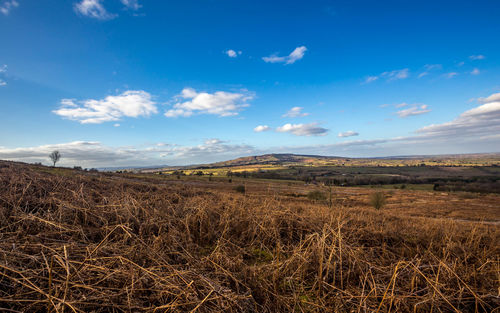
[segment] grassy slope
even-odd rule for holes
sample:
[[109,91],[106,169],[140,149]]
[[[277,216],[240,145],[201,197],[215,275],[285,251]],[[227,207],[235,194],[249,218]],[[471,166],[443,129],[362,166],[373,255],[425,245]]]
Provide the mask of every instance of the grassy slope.
[[[379,212],[362,205],[340,205],[340,200],[331,209],[325,203],[284,196],[290,192],[306,192],[301,185],[248,182],[247,195],[234,192],[231,185],[221,182],[167,180],[143,176],[131,176],[89,173],[0,162],[0,307],[19,311],[176,312],[180,311],[215,312],[424,312],[490,312],[500,305],[498,294],[500,226],[437,220],[426,217],[410,218],[396,207],[406,194],[421,200],[416,191],[397,191],[393,196],[398,200]],[[349,189],[354,193],[369,190]]]
[[[205,170],[212,169],[217,169],[226,170],[235,168],[240,169],[256,170],[256,168],[269,167],[277,169],[281,169],[293,166],[308,166],[319,167],[323,166],[332,167],[344,166],[351,167],[373,167],[380,166],[384,167],[413,166],[417,166],[423,164],[430,166],[485,166],[500,165],[500,153],[492,153],[490,154],[447,155],[437,156],[422,156],[400,157],[376,158],[351,158],[308,155],[282,154],[268,154],[256,156],[242,157],[236,159],[208,164],[183,167],[176,167],[164,170],[165,171],[178,169],[191,170],[200,168]],[[144,172],[149,172],[158,171],[158,169],[144,169]]]

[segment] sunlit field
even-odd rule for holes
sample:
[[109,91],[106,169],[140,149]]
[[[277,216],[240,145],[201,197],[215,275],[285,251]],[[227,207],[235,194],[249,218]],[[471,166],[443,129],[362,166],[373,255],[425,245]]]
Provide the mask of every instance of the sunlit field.
[[[426,190],[332,187],[293,182],[236,178],[215,180],[193,177],[179,179],[168,175],[98,173],[3,162],[0,166],[0,283],[0,306],[14,312],[301,312],[499,312],[500,246],[500,196],[495,194],[447,193]],[[372,204],[372,194],[383,192],[385,204],[377,210]]]

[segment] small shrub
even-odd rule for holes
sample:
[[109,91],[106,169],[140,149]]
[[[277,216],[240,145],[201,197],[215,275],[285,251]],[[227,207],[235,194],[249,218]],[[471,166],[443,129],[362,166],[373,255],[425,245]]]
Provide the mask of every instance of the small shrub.
[[371,197],[370,202],[373,207],[378,210],[382,208],[385,205],[386,201],[386,197],[383,192],[376,192],[371,195]]
[[316,190],[312,191],[310,191],[307,195],[308,199],[313,200],[326,200],[327,198],[326,194],[320,191]]
[[239,185],[235,187],[234,186],[234,190],[240,193],[245,193],[245,186],[243,185]]

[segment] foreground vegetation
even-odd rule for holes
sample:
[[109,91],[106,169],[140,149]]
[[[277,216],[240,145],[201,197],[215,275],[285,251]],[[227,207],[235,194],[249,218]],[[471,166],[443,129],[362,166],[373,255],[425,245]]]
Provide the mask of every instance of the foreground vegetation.
[[[380,210],[336,196],[334,203],[318,196],[308,197],[314,186],[273,183],[264,184],[250,181],[241,188],[226,181],[186,180],[148,175],[107,174],[40,167],[0,161],[0,308],[8,311],[39,312],[304,312],[498,312],[500,269],[500,228],[498,224],[439,218],[424,210],[409,217],[410,211],[397,208],[404,196],[431,199],[438,195],[431,192],[398,190]],[[352,193],[364,192],[368,204],[372,189],[351,189]],[[498,217],[499,206],[489,207],[488,218]],[[475,196],[463,200],[474,204],[482,199]],[[481,221],[482,210],[462,215],[475,215]]]

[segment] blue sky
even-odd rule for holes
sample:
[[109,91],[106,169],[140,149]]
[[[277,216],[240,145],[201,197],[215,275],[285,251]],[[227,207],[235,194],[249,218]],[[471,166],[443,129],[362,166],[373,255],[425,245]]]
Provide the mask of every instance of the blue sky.
[[63,154],[61,165],[106,166],[201,163],[228,159],[239,156],[275,152],[286,152],[360,157],[395,155],[500,152],[500,1],[224,1],[78,0],[70,1],[0,0],[0,159],[48,163],[48,152],[57,149]]

